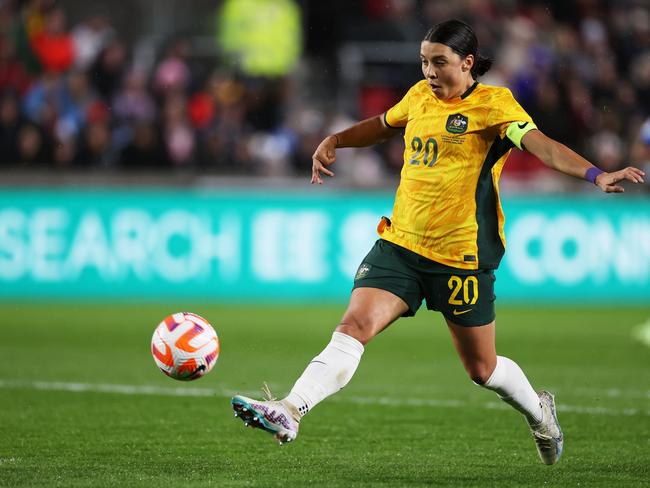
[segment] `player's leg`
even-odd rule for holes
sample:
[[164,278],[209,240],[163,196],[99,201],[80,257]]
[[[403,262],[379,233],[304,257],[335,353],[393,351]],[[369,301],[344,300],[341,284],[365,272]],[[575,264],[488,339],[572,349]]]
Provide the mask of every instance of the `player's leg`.
[[299,419],[318,403],[343,388],[351,379],[357,368],[364,350],[364,345],[398,318],[410,309],[403,299],[384,289],[362,287],[353,290],[348,307],[326,348],[311,361],[286,398],[280,401],[258,401],[242,396],[235,396],[232,401],[236,416],[240,417],[249,425],[269,431],[282,443],[292,441],[297,435]]
[[403,299],[388,291],[378,288],[364,287],[354,289],[347,309],[335,331],[352,337],[365,346],[369,341],[410,309]]
[[359,267],[354,279],[354,287],[348,307],[326,348],[311,361],[286,398],[280,401],[260,402],[240,396],[233,397],[232,403],[235,413],[252,426],[261,428],[273,433],[281,442],[293,440],[297,435],[299,419],[321,401],[343,388],[350,380],[356,370],[364,350],[364,345],[402,315],[414,315],[422,301],[422,292],[416,271],[417,258],[414,253],[402,252],[393,245],[380,239],[376,242]]
[[503,401],[510,404],[532,421],[541,421],[541,409],[538,395],[532,387],[521,369],[514,361],[502,356],[497,356],[495,346],[495,321],[483,326],[468,327],[456,324],[450,320],[446,319],[455,348],[468,375],[476,384],[495,391]]
[[553,397],[550,393],[543,391],[537,394],[521,369],[515,362],[508,358],[496,355],[495,344],[495,322],[493,321],[486,325],[470,327],[459,325],[446,318],[447,323],[456,349],[468,375],[478,385],[494,391],[504,401],[512,406],[524,415],[533,433],[540,457],[545,464],[554,464],[560,458],[563,446],[563,436],[557,419]]
[[331,340],[324,350],[311,361],[302,375],[296,382],[286,400],[297,407],[301,415],[305,414],[318,403],[327,397],[343,388],[350,381],[358,366],[366,344],[374,337],[406,312],[410,308],[403,300],[392,293],[382,289],[364,287],[353,290],[348,307],[334,333]]
[[538,397],[521,370],[514,362],[504,357],[497,357],[495,345],[495,298],[494,290],[495,276],[492,270],[482,270],[471,274],[460,274],[456,272],[432,274],[427,280],[427,304],[430,309],[441,310],[446,320],[457,352],[470,378],[477,384],[493,390],[504,400],[533,421],[537,421],[542,417]]

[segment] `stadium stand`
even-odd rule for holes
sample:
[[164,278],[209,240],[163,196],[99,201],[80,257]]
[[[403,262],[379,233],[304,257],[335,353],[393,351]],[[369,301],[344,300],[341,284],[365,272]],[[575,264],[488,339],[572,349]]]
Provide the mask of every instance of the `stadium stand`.
[[[650,171],[650,9],[642,0],[520,1],[365,0],[360,2],[278,1],[286,10],[282,26],[251,25],[250,33],[260,29],[274,41],[248,36],[233,37],[228,21],[238,22],[237,12],[228,10],[234,2],[221,2],[216,8],[197,1],[197,11],[184,14],[197,22],[191,31],[186,25],[174,32],[140,32],[125,36],[124,16],[111,15],[110,8],[80,18],[75,2],[44,0],[0,1],[0,167],[3,171],[32,170],[64,172],[96,170],[107,172],[175,170],[192,174],[283,176],[304,176],[309,173],[310,155],[324,134],[355,119],[383,112],[420,76],[417,53],[419,40],[430,25],[453,16],[470,22],[478,32],[482,52],[495,58],[495,65],[482,82],[509,86],[540,127],[552,137],[571,146],[608,171],[633,163]],[[354,159],[355,165],[340,165],[337,175],[352,184],[370,186],[390,184],[401,166],[401,140],[394,140],[372,149],[342,151],[341,161]],[[529,154],[513,151],[504,178],[516,187],[558,191],[577,184],[552,174]],[[261,48],[287,53],[287,46],[299,46],[280,60],[276,71],[255,71],[245,56]],[[175,1],[155,2],[167,16],[173,16]],[[212,9],[209,22],[198,22],[208,8]],[[288,33],[282,40],[272,37],[276,31]]]

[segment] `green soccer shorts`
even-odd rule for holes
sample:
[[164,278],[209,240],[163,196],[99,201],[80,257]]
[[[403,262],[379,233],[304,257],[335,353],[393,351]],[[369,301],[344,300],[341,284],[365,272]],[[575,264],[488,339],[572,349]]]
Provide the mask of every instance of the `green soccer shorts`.
[[414,316],[424,299],[429,310],[439,311],[449,320],[458,325],[471,327],[489,324],[495,319],[495,299],[494,290],[495,276],[493,270],[468,270],[449,267],[426,258],[414,252],[383,239],[379,239],[361,263],[355,276],[353,289],[365,287],[379,288],[391,292],[405,301],[410,309],[402,316]]

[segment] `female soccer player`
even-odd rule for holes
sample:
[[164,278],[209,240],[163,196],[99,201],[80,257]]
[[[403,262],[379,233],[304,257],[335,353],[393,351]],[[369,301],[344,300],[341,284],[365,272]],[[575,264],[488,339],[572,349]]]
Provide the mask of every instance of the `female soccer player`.
[[543,463],[556,464],[563,450],[563,436],[557,419],[553,395],[546,391],[536,392],[514,360],[495,354],[494,272],[504,252],[504,220],[497,183],[509,151],[515,146],[530,152],[552,168],[569,175],[590,181],[606,192],[624,192],[619,181],[643,182],[644,172],[632,166],[610,174],[602,171],[568,148],[543,134],[506,88],[483,85],[475,80],[489,69],[492,61],[479,55],[477,38],[469,25],[453,19],[437,25],[428,32],[421,44],[420,58],[424,79],[414,85],[399,103],[380,116],[371,117],[323,140],[313,155],[311,183],[322,184],[322,175],[335,176],[328,168],[335,160],[335,148],[370,146],[404,131],[404,164],[391,218],[382,217],[378,227],[379,239],[358,268],[349,305],[329,344],[309,364],[284,400],[259,401],[236,395],[231,401],[236,414],[248,424],[271,432],[281,443],[295,440],[301,418],[319,402],[343,388],[353,376],[368,342],[401,316],[413,316],[424,299],[428,309],[442,312],[465,370],[476,384],[492,391],[526,417]]

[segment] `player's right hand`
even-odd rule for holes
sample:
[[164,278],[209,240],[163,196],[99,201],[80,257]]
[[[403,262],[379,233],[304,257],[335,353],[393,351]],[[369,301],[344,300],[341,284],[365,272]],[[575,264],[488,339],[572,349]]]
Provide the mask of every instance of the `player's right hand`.
[[322,185],[321,173],[331,177],[335,174],[326,167],[334,163],[336,159],[336,155],[335,153],[337,140],[335,136],[328,136],[318,146],[312,157],[312,169],[311,184],[317,183]]

